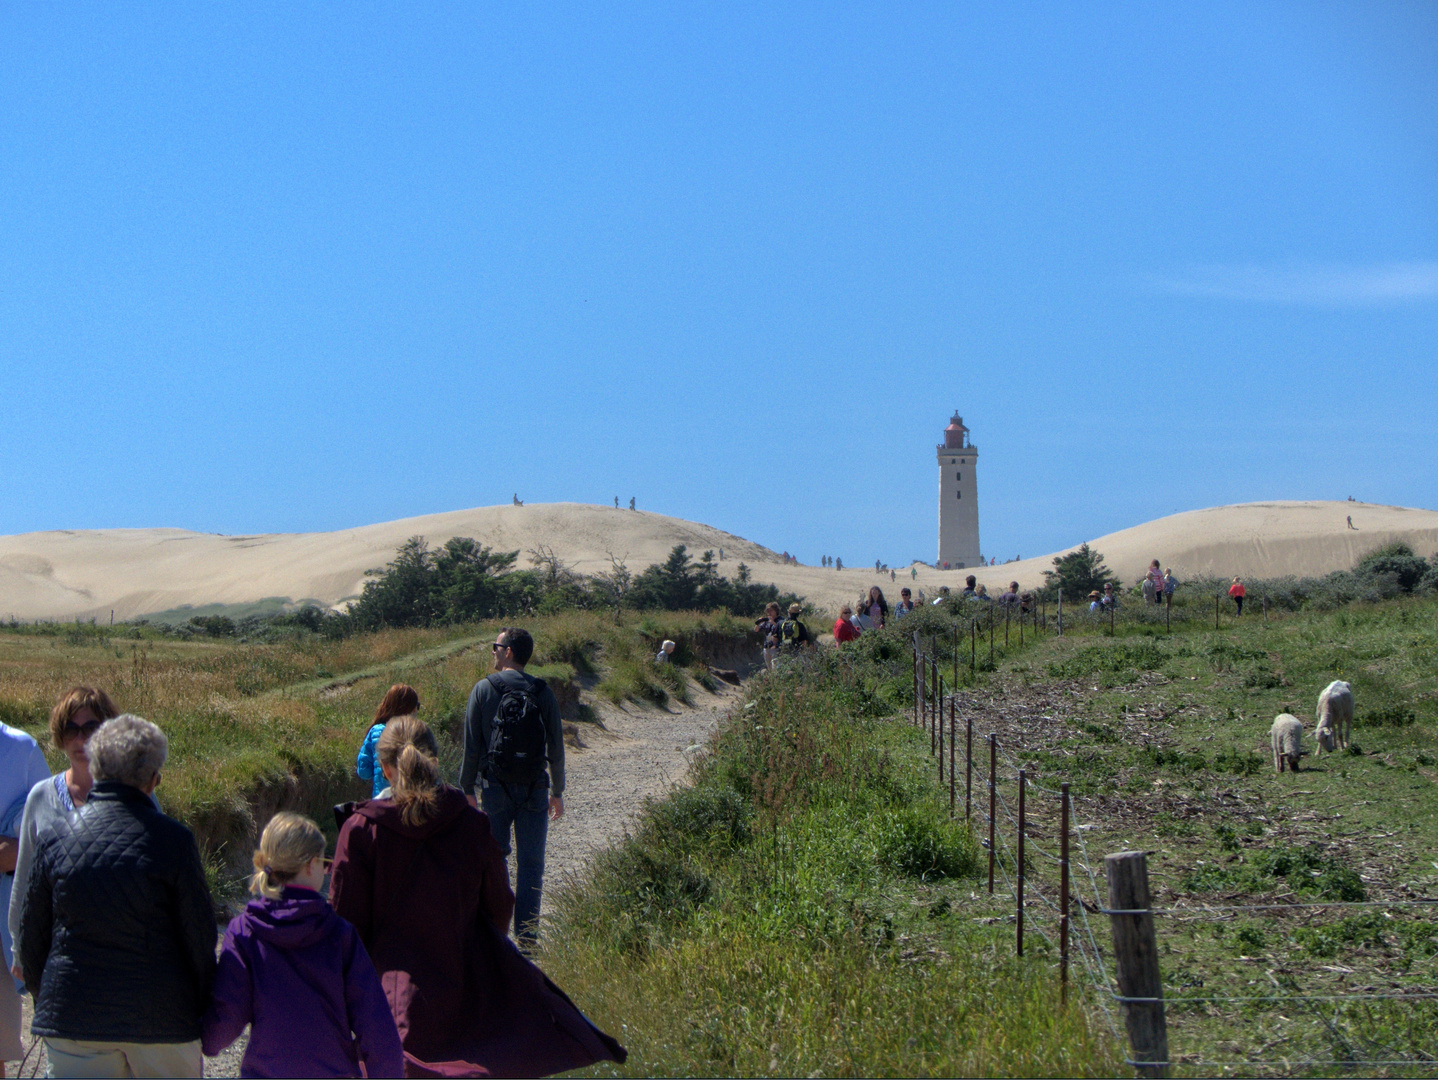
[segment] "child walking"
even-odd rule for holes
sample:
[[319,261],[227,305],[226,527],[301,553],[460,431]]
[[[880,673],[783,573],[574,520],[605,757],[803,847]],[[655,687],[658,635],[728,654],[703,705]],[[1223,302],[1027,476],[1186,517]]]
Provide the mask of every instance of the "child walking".
[[374,719],[357,756],[356,771],[359,778],[372,781],[372,798],[378,798],[389,785],[376,763],[376,752],[379,739],[387,722],[396,717],[415,714],[421,706],[416,689],[406,684],[395,684],[389,689],[376,711]]
[[210,1009],[203,1020],[202,1050],[211,1057],[235,1041],[249,1023],[252,1032],[240,1068],[241,1077],[359,1077],[361,1061],[369,1077],[396,1077],[404,1074],[403,1049],[384,990],[355,927],[334,913],[322,895],[325,841],[318,827],[310,819],[286,811],[275,815],[266,827],[253,858],[255,869],[250,888],[257,896],[230,923],[223,941]]

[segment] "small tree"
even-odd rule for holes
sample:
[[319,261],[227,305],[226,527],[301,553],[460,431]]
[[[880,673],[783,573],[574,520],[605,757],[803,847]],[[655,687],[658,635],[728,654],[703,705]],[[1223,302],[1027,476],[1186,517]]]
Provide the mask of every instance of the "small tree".
[[1046,588],[1058,588],[1066,600],[1081,601],[1093,590],[1101,591],[1106,584],[1118,585],[1117,576],[1103,564],[1103,556],[1084,543],[1078,550],[1053,559],[1055,570],[1045,571]]
[[1378,548],[1362,558],[1355,569],[1360,573],[1392,578],[1403,592],[1412,592],[1429,570],[1428,562],[1416,554],[1407,543],[1398,542]]

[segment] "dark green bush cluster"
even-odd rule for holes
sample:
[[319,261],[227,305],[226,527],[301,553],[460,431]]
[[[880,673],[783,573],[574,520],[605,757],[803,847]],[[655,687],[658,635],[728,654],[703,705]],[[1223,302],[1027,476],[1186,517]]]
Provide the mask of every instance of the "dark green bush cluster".
[[1092,591],[1102,592],[1105,585],[1112,584],[1117,589],[1119,585],[1117,576],[1104,564],[1102,554],[1091,549],[1085,542],[1075,551],[1053,559],[1055,570],[1045,571],[1045,591],[1051,595],[1061,593],[1064,599],[1071,602],[1086,601]]
[[[1335,572],[1321,577],[1284,577],[1275,579],[1249,580],[1246,584],[1249,604],[1257,608],[1266,597],[1270,608],[1292,611],[1305,609],[1332,610],[1356,602],[1374,603],[1410,594],[1431,594],[1438,591],[1438,559],[1426,559],[1416,554],[1408,544],[1396,543],[1378,549],[1363,557],[1352,570]],[[1184,582],[1177,598],[1206,597],[1210,605],[1215,594],[1227,595],[1227,580],[1207,578]]]
[[799,598],[750,581],[748,568],[740,563],[736,580],[720,576],[712,552],[706,551],[697,563],[683,545],[677,545],[663,564],[654,564],[633,578],[621,562],[611,572],[588,577],[573,573],[548,549],[530,553],[535,570],[514,569],[519,552],[497,553],[469,538],[452,538],[440,551],[430,551],[422,537],[409,539],[386,569],[372,572],[360,598],[342,619],[358,630],[390,626],[437,626],[524,614],[625,607],[636,610],[729,610],[748,617],[760,613],[770,601],[786,606]]

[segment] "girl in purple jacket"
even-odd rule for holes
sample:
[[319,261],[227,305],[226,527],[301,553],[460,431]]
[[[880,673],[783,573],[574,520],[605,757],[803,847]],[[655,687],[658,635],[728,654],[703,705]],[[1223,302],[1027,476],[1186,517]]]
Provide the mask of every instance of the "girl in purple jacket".
[[325,838],[313,821],[292,813],[278,813],[267,824],[254,857],[255,872],[249,888],[257,895],[228,926],[220,956],[212,1003],[203,1021],[202,1050],[211,1057],[236,1040],[248,1023],[252,1032],[241,1065],[241,1077],[359,1077],[361,1061],[368,1077],[403,1076],[404,1056],[393,1016],[375,969],[354,927],[332,911],[322,894]]

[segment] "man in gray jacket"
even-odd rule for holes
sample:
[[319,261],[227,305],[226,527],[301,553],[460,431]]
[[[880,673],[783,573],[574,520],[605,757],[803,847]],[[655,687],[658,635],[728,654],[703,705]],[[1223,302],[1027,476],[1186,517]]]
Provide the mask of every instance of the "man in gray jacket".
[[495,672],[478,682],[470,695],[465,717],[460,788],[471,797],[479,783],[479,806],[488,815],[493,835],[507,859],[513,846],[516,860],[516,901],[514,919],[516,937],[523,945],[537,938],[548,822],[562,816],[565,781],[563,733],[557,701],[550,687],[524,672],[535,647],[529,631],[519,628],[503,628],[492,645]]

